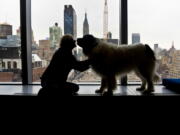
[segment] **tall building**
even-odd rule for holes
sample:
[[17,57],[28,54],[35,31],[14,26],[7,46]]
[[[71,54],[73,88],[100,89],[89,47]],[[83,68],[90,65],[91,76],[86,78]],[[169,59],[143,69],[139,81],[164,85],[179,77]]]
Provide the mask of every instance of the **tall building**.
[[154,49],[155,53],[156,51],[159,47],[159,45],[158,44],[154,44]]
[[172,64],[170,65],[169,74],[170,76],[168,77],[173,78],[180,78],[180,50],[175,50],[172,56]]
[[154,44],[154,51],[157,58],[158,58],[160,51],[159,45],[158,44]]
[[73,35],[73,36],[76,40],[77,36],[77,16],[75,11],[72,5],[65,5],[64,14],[64,34],[69,34]]
[[119,40],[117,39],[113,39],[112,37],[112,33],[110,32],[108,32],[107,37],[106,39],[102,39],[102,41],[108,42],[113,44],[111,45],[115,45],[115,46],[119,44]]
[[138,33],[133,33],[132,36],[132,44],[137,44],[141,42],[140,39],[140,34]]
[[112,33],[110,32],[108,32],[107,37],[107,39],[112,39]]
[[7,35],[8,36],[13,34],[12,25],[6,24],[8,23],[2,23],[4,24],[0,24],[0,39],[7,39]]
[[104,11],[103,25],[103,35],[104,39],[107,39],[108,29],[108,5],[107,0],[105,0]]
[[51,50],[50,47],[50,40],[39,40],[39,47],[38,54],[40,57],[40,58],[49,62],[50,62],[51,58],[52,58],[52,54],[55,52]]
[[87,13],[85,13],[85,19],[83,25],[83,35],[85,35],[89,34],[89,25],[87,17]]
[[21,28],[19,27],[16,31],[16,35],[20,37],[21,37]]
[[55,49],[59,48],[60,40],[62,36],[62,29],[58,26],[58,22],[57,24],[56,22],[54,26],[49,28],[50,38],[50,47],[54,49]]

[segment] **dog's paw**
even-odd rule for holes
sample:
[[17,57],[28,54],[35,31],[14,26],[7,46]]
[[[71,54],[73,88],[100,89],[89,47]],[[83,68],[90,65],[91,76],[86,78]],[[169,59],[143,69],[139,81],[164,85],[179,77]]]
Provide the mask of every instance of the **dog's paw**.
[[101,90],[96,90],[95,93],[97,94],[101,94],[105,91]]
[[145,88],[140,88],[142,87],[138,88],[137,87],[136,91],[141,91],[139,92],[145,91]]
[[153,94],[154,90],[144,90],[142,93],[144,95],[151,96],[155,95]]
[[105,92],[104,91],[103,96],[113,96],[113,92]]

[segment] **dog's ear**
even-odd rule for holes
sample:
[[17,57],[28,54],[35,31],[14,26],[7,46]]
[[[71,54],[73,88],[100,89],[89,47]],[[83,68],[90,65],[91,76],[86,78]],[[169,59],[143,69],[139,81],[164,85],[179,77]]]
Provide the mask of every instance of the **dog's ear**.
[[92,35],[86,35],[83,37],[84,43],[85,41],[87,45],[88,43],[88,45],[93,47],[97,42],[97,38],[96,38]]

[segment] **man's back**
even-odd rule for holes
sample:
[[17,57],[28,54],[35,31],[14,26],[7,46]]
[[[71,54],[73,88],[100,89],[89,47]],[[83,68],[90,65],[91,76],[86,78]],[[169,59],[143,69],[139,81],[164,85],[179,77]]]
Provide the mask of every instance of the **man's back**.
[[62,83],[66,82],[69,72],[73,69],[73,64],[76,59],[75,58],[72,54],[72,52],[62,49],[59,49],[54,55],[49,66],[48,67],[42,77],[42,80],[46,80],[49,81]]

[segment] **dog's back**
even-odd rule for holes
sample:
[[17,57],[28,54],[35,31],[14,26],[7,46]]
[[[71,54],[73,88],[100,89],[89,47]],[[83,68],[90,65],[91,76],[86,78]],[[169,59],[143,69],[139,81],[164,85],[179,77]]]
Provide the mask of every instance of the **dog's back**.
[[152,60],[155,60],[155,56],[154,53],[151,48],[147,45],[140,44],[136,45],[123,46],[119,46],[119,47],[112,44],[101,42],[101,44],[100,44],[94,48],[90,56],[91,58],[95,59],[95,60],[92,65],[95,71],[102,74],[120,74],[129,72],[134,69],[140,65],[144,64]]

